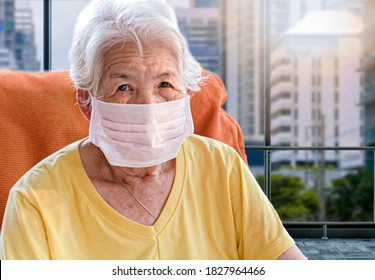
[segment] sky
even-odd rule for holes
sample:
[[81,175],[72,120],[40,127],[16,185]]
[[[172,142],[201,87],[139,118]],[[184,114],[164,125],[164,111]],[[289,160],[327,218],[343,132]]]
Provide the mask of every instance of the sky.
[[[52,7],[52,69],[57,70],[69,69],[68,57],[68,53],[71,43],[72,33],[76,19],[79,13],[90,0],[53,0]],[[38,58],[43,66],[42,58],[43,56],[43,0],[32,0],[31,1],[27,1],[31,7],[33,11],[35,27],[35,41],[37,46]],[[189,0],[169,0],[169,1],[173,7],[187,7],[189,4]]]

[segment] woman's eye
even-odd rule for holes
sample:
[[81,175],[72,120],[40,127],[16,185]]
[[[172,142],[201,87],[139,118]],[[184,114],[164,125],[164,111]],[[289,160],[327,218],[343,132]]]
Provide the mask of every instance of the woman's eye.
[[118,88],[119,91],[125,91],[129,90],[129,85],[125,84],[124,85],[120,85]]
[[167,82],[161,82],[160,87],[162,88],[166,88],[171,87],[171,84]]

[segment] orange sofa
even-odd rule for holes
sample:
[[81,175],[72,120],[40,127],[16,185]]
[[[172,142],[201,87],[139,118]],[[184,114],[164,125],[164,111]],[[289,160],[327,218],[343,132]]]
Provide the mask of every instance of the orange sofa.
[[[2,70],[0,74],[0,98],[1,102],[0,119],[0,133],[1,137],[0,150],[0,221],[2,222],[5,206],[9,190],[18,179],[33,166],[42,159],[70,143],[88,136],[88,122],[81,114],[76,104],[74,87],[69,77],[68,71],[59,71],[28,73]],[[215,74],[206,71],[210,78],[199,93],[195,94],[191,100],[191,107],[195,129],[195,133],[222,141],[233,147],[246,162],[242,132],[236,121],[221,108],[226,100],[226,92],[222,81]]]

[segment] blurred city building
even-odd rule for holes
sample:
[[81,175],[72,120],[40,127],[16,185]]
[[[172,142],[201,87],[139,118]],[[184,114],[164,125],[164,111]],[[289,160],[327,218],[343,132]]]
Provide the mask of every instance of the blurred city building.
[[[364,110],[364,141],[366,146],[375,146],[375,42],[374,38],[375,30],[375,1],[371,0],[367,0],[364,4],[364,11],[363,15],[364,29],[362,36],[363,48],[363,52],[362,65],[361,69],[363,73],[363,80],[362,103]],[[372,169],[374,168],[374,152],[366,152],[366,164],[367,168]]]
[[221,42],[221,27],[218,8],[209,8],[205,7],[201,8],[192,7],[190,8],[176,8],[176,12],[181,32],[182,32],[187,39],[191,53],[203,67],[221,76],[222,76],[221,49],[222,49]]
[[263,1],[257,0],[252,1],[246,0],[237,0],[231,1],[227,0],[223,0],[221,10],[223,21],[223,43],[224,47],[223,52],[224,74],[223,79],[226,85],[228,93],[228,97],[226,108],[227,112],[234,116],[240,125],[246,142],[258,142],[263,140],[264,130],[264,95],[261,87],[263,80],[263,74],[261,65],[263,61],[264,50],[262,46],[261,34],[262,23],[262,9]]
[[34,40],[34,29],[33,14],[28,1],[23,1],[5,0],[0,2],[0,68],[5,69],[32,71],[39,70],[39,62],[37,61],[36,46]]
[[322,4],[323,0],[270,0],[269,14],[270,24],[270,32],[271,50],[279,39],[287,30],[296,24],[308,13],[312,11],[322,10]]
[[6,48],[10,50],[14,49],[15,31],[15,4],[14,0],[3,0],[5,1],[0,1],[0,47]]
[[322,2],[323,6],[324,9],[337,10],[347,10],[357,15],[358,16],[362,16],[364,11],[364,1],[366,0],[327,0]]
[[15,29],[14,52],[18,69],[28,71],[35,71],[39,70],[40,66],[37,60],[37,53],[36,46],[34,40],[35,32],[33,20],[33,16],[32,9],[26,5],[22,6],[18,5],[15,11]]
[[191,7],[195,7],[198,8],[202,7],[207,8],[212,7],[210,8],[215,8],[219,7],[220,3],[221,0],[190,0],[190,3]]
[[[299,22],[309,11],[322,10],[322,5],[321,1],[313,0],[273,0],[269,1],[269,8],[264,7],[265,2],[261,0],[222,0],[221,5],[224,25],[223,32],[224,45],[223,52],[224,74],[223,78],[228,91],[228,101],[225,109],[236,118],[242,129],[245,139],[248,143],[255,142],[264,141],[264,103],[265,85],[264,66],[266,62],[265,57],[271,55],[264,52],[266,51],[264,37],[264,33],[267,29],[263,22],[267,22],[269,30],[270,48],[272,51],[277,45],[279,40],[288,29]],[[264,15],[265,9],[269,9],[269,16],[265,20]]]
[[9,69],[13,70],[16,69],[16,64],[13,53],[8,49],[4,47],[0,47],[0,69]]
[[[296,25],[288,30],[278,43],[271,56],[271,144],[278,146],[358,146],[362,144],[361,131],[361,110],[360,106],[361,76],[359,71],[362,51],[361,36],[362,28],[362,22],[360,18],[347,11],[318,11],[310,13]],[[272,160],[273,164],[294,165],[319,164],[322,159],[322,151],[279,151],[274,153]],[[325,163],[344,169],[354,169],[363,166],[363,157],[361,151],[341,151],[339,155],[333,151],[325,151],[324,156]]]

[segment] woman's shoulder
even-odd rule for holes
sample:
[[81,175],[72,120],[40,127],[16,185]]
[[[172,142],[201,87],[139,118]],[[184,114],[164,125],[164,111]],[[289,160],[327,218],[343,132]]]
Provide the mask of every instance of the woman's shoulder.
[[187,138],[183,146],[186,154],[196,157],[212,158],[217,160],[221,159],[226,161],[229,159],[235,159],[240,157],[235,149],[228,145],[224,143],[214,139],[194,134]]
[[22,192],[27,193],[35,191],[38,189],[44,189],[44,190],[52,188],[57,184],[60,178],[65,176],[69,173],[73,173],[72,168],[80,162],[79,149],[79,145],[83,140],[79,140],[57,151],[44,159],[38,163],[23,175],[16,183],[12,188],[11,191]]
[[186,139],[188,144],[191,145],[196,145],[208,148],[217,149],[222,150],[220,149],[227,150],[232,152],[234,151],[235,152],[234,148],[230,146],[227,144],[215,139],[199,135],[195,134],[193,134]]

